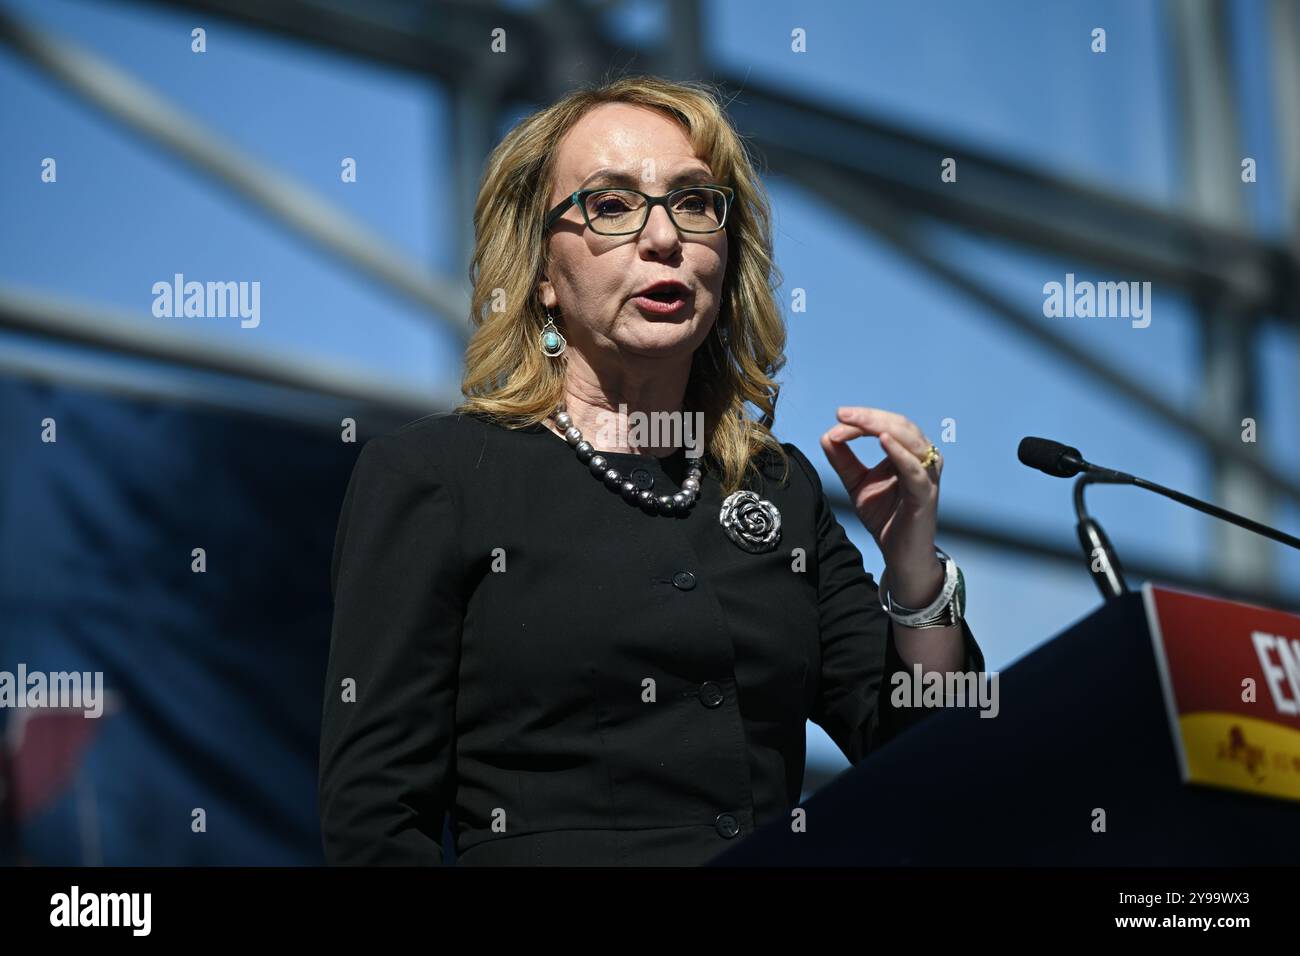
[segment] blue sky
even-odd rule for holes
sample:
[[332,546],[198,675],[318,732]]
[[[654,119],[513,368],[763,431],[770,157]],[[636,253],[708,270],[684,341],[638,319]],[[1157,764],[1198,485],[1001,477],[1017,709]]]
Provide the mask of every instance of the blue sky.
[[[786,3],[721,0],[707,5],[706,50],[727,72],[783,85],[868,116],[876,116],[1157,204],[1177,206],[1183,185],[1169,35],[1162,2],[960,2]],[[936,438],[946,417],[957,420],[957,441],[947,446],[941,510],[1073,543],[1070,485],[1025,469],[1015,461],[1016,442],[1026,433],[1059,437],[1096,459],[1204,497],[1213,497],[1207,460],[1180,436],[1036,348],[792,182],[772,176],[777,260],[789,288],[807,289],[808,311],[788,315],[790,336],[777,429],[837,481],[816,444],[840,404],[874,405],[902,412]],[[151,285],[176,273],[261,279],[263,320],[256,330],[240,330],[237,320],[191,319],[194,334],[347,361],[420,389],[458,376],[459,348],[419,307],[307,245],[235,197],[103,116],[0,47],[0,189],[0,282],[82,297],[150,319]],[[460,278],[465,264],[454,261],[456,213],[446,189],[451,151],[448,103],[443,91],[422,79],[200,16],[146,4],[21,0],[7,6],[132,73],[238,148],[309,187],[430,268]],[[1099,598],[1085,574],[941,539],[967,573],[970,622],[992,668],[1001,668],[1095,607]],[[1121,320],[1041,320],[1191,410],[1199,407],[1199,344],[1190,304],[1174,291],[1155,286],[1151,327],[1138,330]],[[1233,44],[1243,91],[1243,151],[1259,159],[1260,176],[1245,198],[1254,229],[1275,235],[1283,226],[1261,4],[1232,4]],[[1159,558],[1189,570],[1209,566],[1213,520],[1134,490],[1101,488],[1090,499],[1123,556]],[[963,270],[983,277],[1030,312],[1041,309],[1043,283],[1065,274],[1129,280],[935,226],[931,242]],[[1294,333],[1272,328],[1261,342],[1265,400],[1257,414],[1265,453],[1293,472],[1300,463],[1300,346]],[[629,3],[611,22],[627,41],[661,35],[658,3]],[[872,572],[880,571],[880,555],[865,530],[842,515]],[[1277,546],[1287,584],[1300,590],[1300,557]],[[59,158],[59,187],[45,188],[36,174],[45,155]],[[812,759],[837,760],[838,752],[814,729]],[[1260,517],[1295,533],[1300,508]],[[358,158],[358,183],[339,182],[339,157]],[[190,53],[189,30],[207,26],[209,53]],[[1107,29],[1107,53],[1089,52],[1089,33],[1097,25]],[[808,53],[790,53],[792,28],[807,30]],[[870,463],[882,456],[874,439],[854,446]]]

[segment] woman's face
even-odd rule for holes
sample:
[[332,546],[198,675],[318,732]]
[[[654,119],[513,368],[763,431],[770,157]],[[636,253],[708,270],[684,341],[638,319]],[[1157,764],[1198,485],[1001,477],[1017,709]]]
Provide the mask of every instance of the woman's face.
[[[726,230],[710,233],[680,233],[662,205],[653,207],[645,226],[638,235],[604,236],[587,228],[580,208],[572,206],[550,227],[548,264],[539,292],[544,305],[564,318],[560,324],[570,344],[599,366],[601,358],[680,358],[689,365],[690,356],[705,339],[719,311],[728,250]],[[694,155],[684,127],[658,110],[622,103],[600,105],[589,112],[560,139],[548,210],[576,189],[624,185],[655,197],[679,185],[714,183],[712,169]],[[637,293],[663,279],[685,285],[684,305],[666,313],[637,300]],[[631,178],[623,182],[592,175],[602,169],[618,171]]]

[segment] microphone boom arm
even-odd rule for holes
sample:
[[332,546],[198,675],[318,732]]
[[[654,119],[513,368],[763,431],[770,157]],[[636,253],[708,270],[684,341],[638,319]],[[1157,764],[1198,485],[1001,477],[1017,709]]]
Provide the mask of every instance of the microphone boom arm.
[[[1117,553],[1097,520],[1088,514],[1084,498],[1084,490],[1088,484],[1132,484],[1132,476],[1116,472],[1098,470],[1086,472],[1078,477],[1074,485],[1073,494],[1077,520],[1076,531],[1088,561],[1089,572],[1105,600],[1110,601],[1129,591]],[[1101,557],[1100,566],[1096,566],[1097,557]]]
[[1239,515],[1215,505],[1192,497],[1185,494],[1135,476],[1130,476],[1132,484],[1157,493],[1201,511],[1271,539],[1288,545],[1294,548],[1300,549],[1300,539],[1281,531]]

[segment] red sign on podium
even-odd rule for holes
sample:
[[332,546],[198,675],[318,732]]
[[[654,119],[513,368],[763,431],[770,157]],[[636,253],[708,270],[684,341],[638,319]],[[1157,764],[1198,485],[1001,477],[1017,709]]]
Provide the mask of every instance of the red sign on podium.
[[1191,782],[1300,801],[1300,616],[1256,606],[1148,584],[1141,589],[1184,783]]

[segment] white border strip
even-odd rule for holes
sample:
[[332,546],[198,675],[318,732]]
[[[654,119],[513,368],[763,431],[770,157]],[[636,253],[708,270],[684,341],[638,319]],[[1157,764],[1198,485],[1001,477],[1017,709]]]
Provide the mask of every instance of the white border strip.
[[1146,614],[1149,633],[1152,641],[1155,659],[1161,683],[1172,735],[1175,752],[1178,760],[1182,783],[1190,783],[1186,751],[1178,718],[1178,710],[1170,673],[1154,596],[1153,584],[1149,580],[1143,583],[1141,590]]

